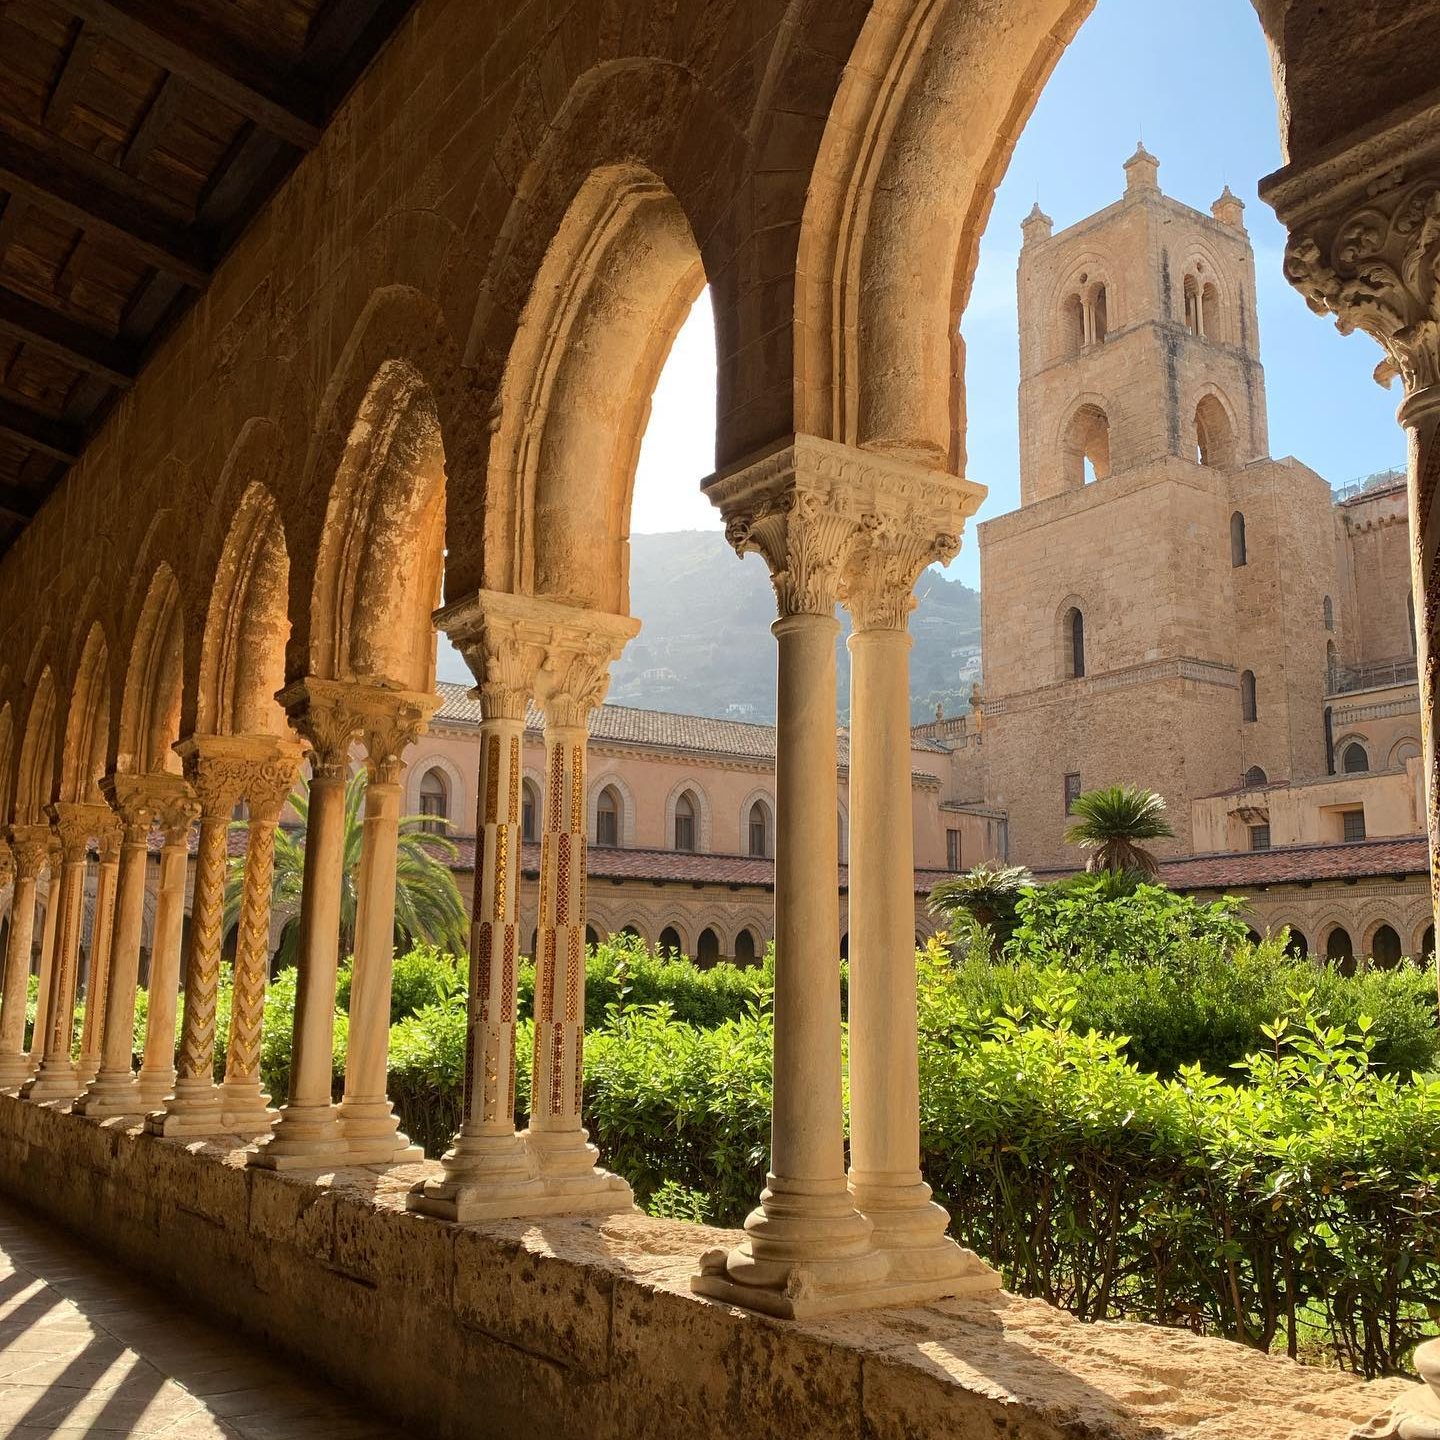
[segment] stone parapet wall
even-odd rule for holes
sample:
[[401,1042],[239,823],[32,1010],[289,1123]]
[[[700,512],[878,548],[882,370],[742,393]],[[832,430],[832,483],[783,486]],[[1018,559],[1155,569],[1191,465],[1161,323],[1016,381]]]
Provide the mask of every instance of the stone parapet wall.
[[1085,1325],[1037,1301],[955,1302],[803,1325],[769,1320],[693,1297],[687,1283],[702,1248],[736,1241],[736,1234],[636,1215],[611,1219],[457,1226],[404,1212],[403,1193],[429,1166],[340,1172],[335,1181],[246,1169],[243,1152],[157,1139],[0,1096],[0,1188],[176,1295],[176,1325],[190,1307],[238,1325],[424,1433],[448,1437],[679,1437],[788,1436],[924,1440],[983,1434],[1039,1440],[1204,1436],[1272,1440],[1341,1436],[1386,1407],[1401,1387],[1268,1358],[1226,1342],[1130,1324]]

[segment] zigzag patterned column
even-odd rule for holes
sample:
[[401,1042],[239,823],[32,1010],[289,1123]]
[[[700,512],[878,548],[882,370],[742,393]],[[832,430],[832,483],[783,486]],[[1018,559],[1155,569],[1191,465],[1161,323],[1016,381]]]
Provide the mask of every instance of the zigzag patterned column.
[[9,837],[15,865],[15,885],[11,908],[11,921],[0,1005],[0,1090],[17,1088],[30,1078],[33,1069],[23,1044],[28,996],[28,981],[34,938],[37,880],[49,857],[49,827],[13,827]]
[[37,984],[37,1006],[27,1054],[29,1073],[33,1075],[43,1052],[48,1014],[50,979],[52,974],[58,933],[60,868],[61,852],[58,837],[52,827],[45,827],[47,835],[47,874]]

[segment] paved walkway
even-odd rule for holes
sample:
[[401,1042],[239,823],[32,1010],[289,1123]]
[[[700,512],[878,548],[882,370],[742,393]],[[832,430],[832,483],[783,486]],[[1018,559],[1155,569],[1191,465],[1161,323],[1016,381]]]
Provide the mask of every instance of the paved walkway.
[[0,1437],[164,1437],[168,1440],[403,1440],[405,1433],[376,1422],[323,1383],[307,1380],[255,1344],[192,1316],[166,1295],[146,1287],[23,1212],[0,1201]]

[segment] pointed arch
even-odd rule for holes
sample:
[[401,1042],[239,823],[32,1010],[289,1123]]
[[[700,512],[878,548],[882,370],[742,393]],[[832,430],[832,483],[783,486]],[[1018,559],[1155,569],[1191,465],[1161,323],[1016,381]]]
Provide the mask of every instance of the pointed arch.
[[109,649],[104,630],[97,620],[88,629],[72,688],[65,726],[59,789],[60,800],[76,803],[104,803],[97,784],[107,767],[111,700],[111,683]]
[[44,664],[34,684],[26,715],[17,771],[14,818],[16,824],[31,825],[44,823],[44,809],[55,797],[55,780],[58,706],[56,684],[51,666]]
[[14,722],[12,707],[8,701],[0,700],[0,828],[10,818],[16,783],[15,769],[17,762],[15,751]]
[[183,684],[184,644],[184,619],[178,583],[169,566],[163,563],[155,571],[143,601],[123,681],[117,738],[114,749],[114,769],[123,774],[180,773],[180,760],[172,748],[179,737]]

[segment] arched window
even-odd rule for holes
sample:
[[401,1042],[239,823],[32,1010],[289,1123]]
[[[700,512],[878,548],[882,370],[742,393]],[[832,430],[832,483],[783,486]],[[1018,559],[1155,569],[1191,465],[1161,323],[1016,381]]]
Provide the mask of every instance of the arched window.
[[538,837],[539,796],[538,787],[531,780],[525,779],[522,784],[522,805],[521,820],[522,840],[533,843]]
[[1105,340],[1108,330],[1108,302],[1106,286],[1102,283],[1096,287],[1092,299],[1092,319],[1094,343],[1100,343]]
[[750,808],[748,819],[748,852],[751,857],[766,858],[770,853],[769,815],[768,808],[763,801],[757,799]]
[[1085,343],[1085,322],[1083,301],[1078,293],[1069,296],[1064,303],[1062,318],[1062,333],[1064,337],[1064,353],[1071,355],[1079,354]]
[[1199,334],[1201,325],[1200,308],[1200,290],[1194,274],[1186,276],[1183,285],[1184,317],[1186,328],[1195,334]]
[[1326,632],[1334,632],[1334,620],[1333,603],[1331,597],[1326,595],[1323,600],[1323,622]]
[[1258,714],[1256,677],[1252,671],[1246,670],[1241,673],[1240,683],[1242,722],[1256,722]]
[[707,926],[699,935],[696,948],[696,962],[701,969],[711,969],[718,961],[720,957],[719,939],[715,931]]
[[1072,417],[1066,429],[1062,450],[1062,475],[1067,487],[1078,489],[1088,482],[1107,478],[1111,472],[1111,454],[1108,418],[1103,410],[1092,402],[1079,407]]
[[1308,942],[1303,932],[1294,927],[1290,927],[1285,947],[1286,953],[1297,958],[1305,958],[1309,952]]
[[1399,768],[1404,766],[1409,760],[1418,758],[1421,753],[1420,745],[1416,740],[1406,737],[1397,742],[1392,749],[1390,757],[1390,764],[1392,768]]
[[1265,770],[1259,766],[1252,766],[1245,773],[1244,779],[1247,786],[1254,787],[1265,786],[1268,782],[1268,778]]
[[1066,613],[1064,622],[1065,668],[1066,678],[1083,678],[1086,673],[1086,663],[1084,621],[1083,612],[1077,607],[1071,607]]
[[1233,512],[1230,521],[1230,534],[1231,560],[1233,569],[1247,565],[1246,535],[1245,520],[1242,512],[1238,511]]
[[1220,306],[1218,289],[1213,282],[1206,282],[1201,290],[1200,305],[1200,333],[1207,338],[1221,339]]
[[734,944],[734,961],[737,966],[742,967],[753,966],[756,962],[756,943],[754,935],[747,929],[742,929],[736,936]]
[[1435,952],[1435,929],[1433,923],[1426,928],[1422,941],[1422,958],[1428,961],[1433,959]]
[[1354,958],[1353,944],[1349,933],[1344,927],[1336,926],[1330,933],[1326,942],[1326,955],[1329,960],[1336,963],[1342,974],[1351,974],[1354,970]]
[[697,807],[693,795],[687,790],[676,801],[674,813],[674,831],[673,842],[675,850],[690,852],[696,851]]
[[1216,468],[1228,468],[1236,464],[1234,431],[1224,407],[1214,395],[1205,395],[1198,403],[1195,414],[1196,456],[1201,465]]
[[607,785],[600,793],[597,803],[596,828],[596,842],[598,846],[616,847],[620,844],[622,801],[615,787]]
[[681,954],[681,941],[677,930],[671,926],[667,926],[661,932],[659,939],[659,949],[666,957],[675,958]]
[[1402,949],[1400,938],[1395,929],[1388,924],[1382,924],[1377,929],[1371,943],[1371,960],[1377,968],[1388,969],[1397,965],[1401,957]]
[[421,815],[425,817],[425,829],[437,833],[445,830],[449,807],[449,795],[447,778],[442,770],[433,766],[422,777],[419,795]]
[[586,929],[586,945],[592,949],[601,943],[599,934],[595,927],[587,924]]
[[1345,746],[1342,752],[1342,771],[1349,774],[1366,773],[1370,768],[1367,754],[1363,745],[1357,741],[1352,741]]

